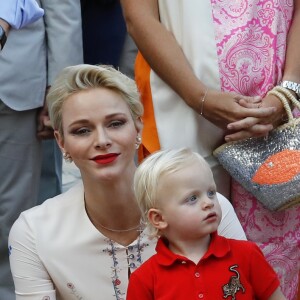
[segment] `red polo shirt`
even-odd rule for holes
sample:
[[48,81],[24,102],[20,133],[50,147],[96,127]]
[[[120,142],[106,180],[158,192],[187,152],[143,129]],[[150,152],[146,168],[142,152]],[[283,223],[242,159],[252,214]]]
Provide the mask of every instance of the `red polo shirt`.
[[202,258],[197,265],[185,257],[172,253],[168,248],[163,239],[159,239],[156,248],[157,253],[139,267],[136,271],[131,274],[127,294],[127,300],[146,300],[150,299],[161,300],[178,300],[205,299],[212,300],[227,299],[229,300],[234,299],[238,300],[251,299],[261,300],[269,298],[279,285],[279,281],[276,274],[265,258],[263,254],[256,244],[248,241],[241,241],[223,238],[214,233],[207,253]]

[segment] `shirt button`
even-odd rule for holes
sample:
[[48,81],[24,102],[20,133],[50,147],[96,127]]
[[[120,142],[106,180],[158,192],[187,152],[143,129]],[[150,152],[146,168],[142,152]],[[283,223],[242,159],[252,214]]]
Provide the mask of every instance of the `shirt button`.
[[201,300],[204,296],[203,294],[199,294],[198,296]]
[[200,275],[197,271],[195,274],[195,277],[199,278],[200,276]]

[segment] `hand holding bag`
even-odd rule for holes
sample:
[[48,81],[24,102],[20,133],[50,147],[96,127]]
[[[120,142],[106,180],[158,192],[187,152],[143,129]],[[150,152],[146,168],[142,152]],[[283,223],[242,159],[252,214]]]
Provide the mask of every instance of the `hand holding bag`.
[[288,115],[288,122],[271,131],[267,137],[254,137],[239,141],[229,142],[216,149],[213,153],[219,161],[235,180],[241,184],[246,190],[250,192],[268,209],[272,211],[279,211],[296,205],[300,203],[300,119],[294,118],[286,97],[300,110],[300,104],[292,94],[287,89],[277,86],[268,93],[275,95],[281,100]]

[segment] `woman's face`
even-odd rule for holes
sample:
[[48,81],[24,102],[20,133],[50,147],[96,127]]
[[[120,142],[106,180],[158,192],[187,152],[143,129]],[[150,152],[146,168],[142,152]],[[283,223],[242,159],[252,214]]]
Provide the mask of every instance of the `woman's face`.
[[127,173],[126,172],[135,168],[134,159],[136,139],[140,133],[142,125],[140,119],[134,122],[127,104],[120,95],[113,91],[105,88],[97,88],[79,92],[69,97],[62,106],[62,125],[64,134],[63,137],[56,131],[56,136],[58,143],[63,151],[69,154],[81,172],[82,178],[92,178],[98,180],[111,180]]

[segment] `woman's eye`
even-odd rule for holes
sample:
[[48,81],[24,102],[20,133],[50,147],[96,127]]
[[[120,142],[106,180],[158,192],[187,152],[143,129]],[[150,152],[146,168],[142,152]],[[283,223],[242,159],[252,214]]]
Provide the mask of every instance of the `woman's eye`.
[[125,123],[125,121],[114,121],[110,123],[109,126],[109,127],[113,128],[117,128],[123,126]]
[[207,192],[208,197],[211,198],[212,198],[216,195],[216,191],[215,190],[211,190]]
[[79,128],[81,129],[77,129],[73,131],[73,134],[76,135],[86,135],[91,131],[87,128]]
[[189,197],[188,196],[187,201],[189,203],[195,203],[197,200],[198,199],[196,195],[193,195]]

